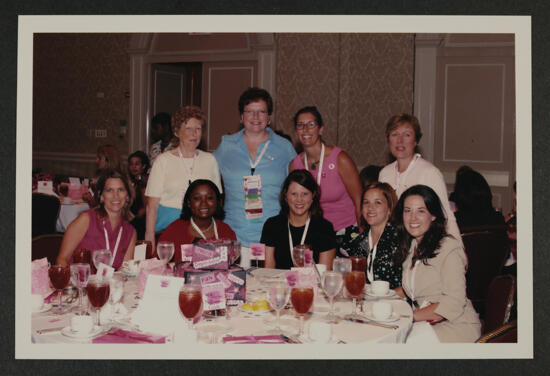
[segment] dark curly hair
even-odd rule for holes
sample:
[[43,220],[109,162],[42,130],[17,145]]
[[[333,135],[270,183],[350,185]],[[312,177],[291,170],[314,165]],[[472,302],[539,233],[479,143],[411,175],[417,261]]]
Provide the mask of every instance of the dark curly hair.
[[206,179],[197,179],[190,184],[186,191],[183,202],[182,211],[179,219],[185,220],[189,220],[192,216],[190,205],[191,196],[196,188],[202,185],[205,185],[211,188],[214,192],[216,196],[216,200],[217,204],[216,209],[213,215],[214,218],[221,220],[224,218],[225,214],[223,207],[221,194],[218,188],[215,183],[210,180]]
[[238,109],[240,114],[242,115],[244,111],[244,107],[249,104],[257,101],[262,100],[266,103],[268,115],[272,115],[273,109],[273,101],[271,96],[268,91],[264,89],[256,87],[250,87],[242,93],[239,99],[238,104]]
[[396,206],[394,213],[394,224],[397,229],[399,238],[399,244],[398,249],[394,256],[394,261],[396,265],[400,265],[404,262],[408,255],[413,237],[408,232],[404,225],[403,219],[404,203],[407,197],[415,195],[422,197],[429,213],[435,217],[428,230],[423,236],[421,242],[417,246],[417,256],[413,256],[413,265],[418,258],[425,264],[427,264],[427,260],[436,256],[442,239],[448,235],[446,231],[446,218],[439,198],[436,192],[431,188],[425,185],[414,185],[406,190],[401,196]]
[[292,182],[295,182],[312,192],[313,199],[309,210],[311,217],[322,217],[323,215],[322,209],[320,203],[320,189],[314,178],[308,170],[301,169],[291,171],[285,180],[282,187],[279,199],[281,208],[281,213],[288,217],[290,211],[286,197],[289,187]]

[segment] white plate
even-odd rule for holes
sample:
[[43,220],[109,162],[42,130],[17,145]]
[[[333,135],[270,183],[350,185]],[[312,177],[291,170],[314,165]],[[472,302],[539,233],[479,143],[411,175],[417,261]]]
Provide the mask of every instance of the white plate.
[[368,319],[374,321],[383,323],[394,322],[400,319],[400,315],[395,312],[392,312],[392,314],[389,318],[385,319],[378,319],[374,317],[371,312],[366,312],[365,315]]
[[396,295],[395,291],[391,289],[384,295],[379,295],[374,293],[371,289],[372,288],[368,286],[367,288],[366,286],[366,294],[373,297],[392,297]]
[[104,328],[99,326],[94,326],[94,327],[91,332],[87,333],[78,333],[73,331],[70,326],[69,326],[62,328],[61,333],[63,335],[71,338],[82,339],[87,339],[98,336],[104,332]]
[[35,313],[42,313],[47,311],[51,309],[52,307],[53,306],[49,303],[44,303],[44,304],[41,309],[32,312]]

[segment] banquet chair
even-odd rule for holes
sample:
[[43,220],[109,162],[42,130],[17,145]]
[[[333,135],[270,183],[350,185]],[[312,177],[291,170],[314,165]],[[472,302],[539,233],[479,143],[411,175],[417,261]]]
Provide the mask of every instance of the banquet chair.
[[55,196],[39,193],[32,193],[32,219],[31,232],[33,237],[44,234],[50,234],[56,232],[55,228],[60,209],[60,200]]
[[488,292],[484,323],[482,332],[485,334],[498,328],[507,323],[510,317],[510,313],[514,302],[515,290],[515,278],[511,275],[502,275],[497,277],[492,281]]
[[478,343],[517,343],[517,321],[513,321],[483,335],[475,342]]
[[508,239],[505,231],[501,231],[499,227],[492,226],[490,227],[478,227],[475,231],[462,234],[462,239],[468,259],[468,268],[466,273],[467,295],[476,310],[482,319],[484,318],[486,302],[490,284],[496,276],[500,274],[503,266],[510,252]]
[[32,260],[39,259],[46,257],[52,266],[55,264],[63,238],[63,234],[44,234],[33,238],[32,241]]

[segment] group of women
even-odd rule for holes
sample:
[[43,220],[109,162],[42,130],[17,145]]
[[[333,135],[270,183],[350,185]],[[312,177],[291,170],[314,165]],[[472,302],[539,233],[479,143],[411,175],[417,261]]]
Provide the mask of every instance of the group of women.
[[[172,117],[173,149],[160,154],[154,162],[146,186],[132,179],[146,202],[145,239],[155,244],[156,238],[173,241],[177,247],[200,239],[223,238],[238,239],[243,245],[243,254],[250,243],[263,242],[266,246],[265,266],[269,268],[290,268],[292,264],[290,252],[296,244],[312,244],[315,262],[325,264],[330,271],[335,255],[363,255],[368,258],[366,274],[369,280],[387,280],[400,296],[408,298],[415,306],[414,321],[441,322],[434,327],[441,341],[474,341],[479,335],[479,320],[466,296],[465,277],[466,261],[454,215],[450,209],[443,177],[438,169],[415,152],[422,134],[417,119],[411,115],[403,114],[391,117],[386,126],[387,142],[395,161],[380,171],[379,182],[369,184],[363,191],[356,165],[347,153],[336,146],[326,144],[322,139],[324,123],[317,107],[304,107],[295,114],[294,123],[298,139],[304,151],[297,155],[291,143],[270,129],[273,101],[268,92],[258,88],[250,88],[241,95],[238,104],[242,129],[234,134],[223,136],[221,144],[213,154],[198,150],[205,118],[200,109],[194,106],[181,107]],[[69,263],[74,249],[81,247],[92,249],[109,248],[119,252],[112,265],[117,269],[124,259],[133,258],[136,233],[128,223],[131,192],[127,178],[108,168],[102,173],[97,186],[98,207],[80,215],[68,228],[58,258],[59,263]],[[181,261],[181,252],[176,252],[176,261]]]

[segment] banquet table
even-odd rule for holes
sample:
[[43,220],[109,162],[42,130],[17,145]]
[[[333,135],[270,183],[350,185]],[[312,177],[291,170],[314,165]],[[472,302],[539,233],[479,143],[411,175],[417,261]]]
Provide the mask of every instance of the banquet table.
[[[269,334],[273,330],[276,316],[274,311],[264,313],[246,312],[237,307],[231,307],[227,312],[226,316],[210,319],[202,317],[195,327],[196,335],[195,341],[199,343],[222,343],[223,336],[260,336]],[[397,329],[386,328],[367,324],[341,320],[336,324],[332,324],[332,343],[354,344],[363,343],[403,343],[412,325],[412,310],[404,300],[395,297],[386,299],[392,304],[393,310],[400,317],[395,321],[388,324],[398,325]],[[38,330],[52,328],[62,328],[70,325],[70,320],[74,313],[68,313],[61,315],[54,315],[47,311],[32,314],[31,330],[33,343],[92,343],[92,338],[78,339],[65,336],[58,330],[50,332],[39,334]],[[282,280],[285,271],[272,269],[257,269],[247,273],[247,300],[256,299],[266,297],[266,287],[268,283],[277,280]],[[325,296],[320,293],[311,310],[305,317],[305,335],[300,338],[302,344],[309,344],[307,329],[312,322],[323,321],[329,310],[329,304]],[[138,293],[138,278],[130,277],[125,280],[123,304],[130,313],[138,307],[141,298]],[[281,328],[284,334],[294,338],[298,329],[298,320],[295,315],[295,311],[290,307],[281,311]],[[335,300],[335,310],[337,315],[342,316],[351,312],[352,306],[351,299],[340,297]],[[128,330],[138,331],[127,318],[106,325],[105,332],[116,327]],[[367,311],[373,302],[382,298],[371,297],[365,294],[363,305]],[[166,335],[166,343],[174,342],[174,336]],[[213,333],[217,326],[219,333]],[[183,317],[181,323],[185,325]]]
[[56,224],[56,232],[65,232],[70,223],[81,213],[89,209],[89,205],[87,203],[80,201],[74,201],[72,204],[68,204],[61,202],[59,214]]

